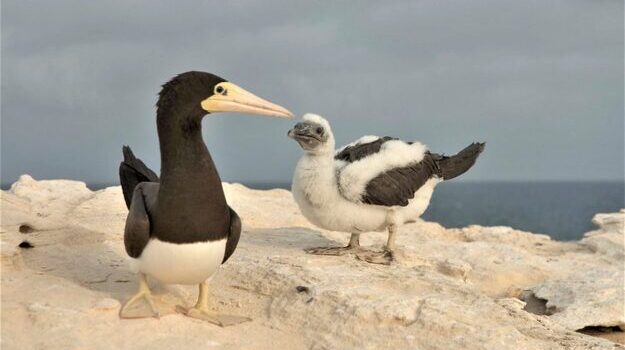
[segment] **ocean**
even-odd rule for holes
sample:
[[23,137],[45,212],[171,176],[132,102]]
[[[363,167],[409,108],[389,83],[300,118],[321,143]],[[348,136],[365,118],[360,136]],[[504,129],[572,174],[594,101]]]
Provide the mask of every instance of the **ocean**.
[[[615,212],[625,207],[625,182],[455,182],[451,181],[439,184],[435,190],[429,207],[423,216],[425,220],[438,222],[447,227],[462,227],[474,224],[486,226],[507,226],[526,231],[546,234],[557,240],[565,241],[581,239],[584,233],[594,229],[591,219],[598,212]],[[290,188],[290,184],[249,184],[255,188]]]

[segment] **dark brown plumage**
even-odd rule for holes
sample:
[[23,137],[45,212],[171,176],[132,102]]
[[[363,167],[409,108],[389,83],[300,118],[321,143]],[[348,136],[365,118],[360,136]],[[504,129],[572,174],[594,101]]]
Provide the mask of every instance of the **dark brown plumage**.
[[159,182],[159,178],[154,171],[150,169],[139,159],[135,157],[129,146],[123,146],[123,154],[124,160],[120,163],[119,170],[120,181],[122,188],[125,202],[128,208],[130,208],[134,189],[140,182]]
[[350,163],[357,161],[370,155],[378,152],[383,144],[388,141],[393,140],[397,140],[399,139],[387,136],[386,136],[372,142],[359,144],[347,147],[340,152],[336,154],[334,158],[338,160],[342,160]]
[[[464,173],[472,167],[480,154],[484,149],[486,143],[473,143],[453,156],[447,156],[426,152],[422,160],[404,167],[392,169],[377,176],[368,183],[364,194],[361,199],[362,203],[385,206],[407,206],[417,190],[433,177],[437,177],[447,181]],[[398,139],[387,136],[372,142],[350,146],[335,155],[335,159],[341,160],[351,163],[379,152],[383,144],[388,141]]]
[[440,169],[440,176],[445,180],[452,179],[464,173],[472,167],[480,154],[482,153],[485,147],[485,143],[473,143],[462,150],[455,155],[450,157],[436,154],[432,154],[432,156],[437,163]]
[[[240,219],[237,225],[231,217],[232,209],[227,205],[219,176],[202,138],[201,129],[201,120],[208,113],[200,107],[201,101],[212,94],[214,86],[226,80],[212,74],[192,71],[180,74],[163,85],[157,104],[157,123],[161,154],[161,179],[139,159],[135,157],[129,147],[123,147],[124,160],[119,167],[120,180],[126,202],[130,210],[125,231],[126,248],[129,256],[138,257],[151,238],[157,238],[162,241],[173,243],[190,243],[204,241],[213,241],[227,238],[229,247],[233,252],[240,233]],[[231,228],[238,228],[239,232],[232,232]]]
[[440,176],[440,170],[437,163],[429,152],[426,152],[422,161],[405,167],[397,168],[390,170],[379,175],[373,179],[367,184],[365,193],[362,199],[363,203],[386,206],[407,206],[417,190],[426,183],[426,181],[435,176]]

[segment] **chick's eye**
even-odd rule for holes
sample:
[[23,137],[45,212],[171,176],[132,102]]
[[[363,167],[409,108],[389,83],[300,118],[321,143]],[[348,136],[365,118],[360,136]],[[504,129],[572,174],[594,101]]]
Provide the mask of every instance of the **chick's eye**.
[[316,130],[317,135],[318,134],[322,134],[323,133],[323,129],[322,127],[318,127]]
[[224,94],[224,96],[226,91],[225,88],[222,86],[217,86],[215,90],[216,92],[216,93],[220,94]]

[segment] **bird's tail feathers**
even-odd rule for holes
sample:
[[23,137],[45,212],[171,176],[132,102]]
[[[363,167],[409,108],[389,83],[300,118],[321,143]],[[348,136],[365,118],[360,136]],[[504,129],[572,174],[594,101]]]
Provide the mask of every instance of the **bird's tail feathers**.
[[124,160],[125,163],[130,163],[137,159],[136,158],[133,153],[129,146],[125,145],[124,145],[122,149]]
[[445,180],[453,179],[469,170],[475,163],[478,157],[485,148],[485,143],[473,143],[453,156],[436,155],[435,159],[436,159],[440,172],[440,176]]
[[123,191],[125,202],[129,208],[134,190],[134,189],[140,182],[159,182],[159,179],[155,172],[150,169],[139,159],[135,157],[129,146],[123,146],[122,150],[124,159],[120,164],[119,169],[120,182]]

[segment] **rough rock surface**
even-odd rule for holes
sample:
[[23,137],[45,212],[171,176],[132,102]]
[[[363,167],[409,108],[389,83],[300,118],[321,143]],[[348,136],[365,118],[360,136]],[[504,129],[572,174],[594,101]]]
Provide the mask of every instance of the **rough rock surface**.
[[[224,329],[176,314],[174,305],[194,303],[197,293],[195,286],[166,286],[150,281],[163,317],[159,319],[119,320],[117,313],[121,303],[135,292],[135,277],[128,269],[122,238],[126,210],[119,186],[91,192],[84,183],[64,180],[36,181],[25,175],[7,191],[2,191],[2,317],[1,345],[3,349],[106,349],[110,348],[161,349],[180,348],[261,349],[620,349],[625,327],[623,270],[624,266],[623,227],[625,212],[597,215],[593,221],[600,227],[578,242],[557,242],[544,235],[533,234],[506,227],[471,227],[449,230],[435,223],[419,222],[404,226],[398,235],[399,261],[391,266],[371,265],[348,256],[330,257],[307,255],[302,249],[317,246],[346,244],[349,235],[321,230],[305,222],[287,190],[256,191],[237,184],[223,184],[230,204],[244,220],[244,231],[238,250],[212,281],[211,300],[215,312],[251,316],[254,321]],[[363,235],[361,244],[380,250],[386,236],[380,232]],[[581,329],[608,329],[604,336],[613,341],[576,332]]]

